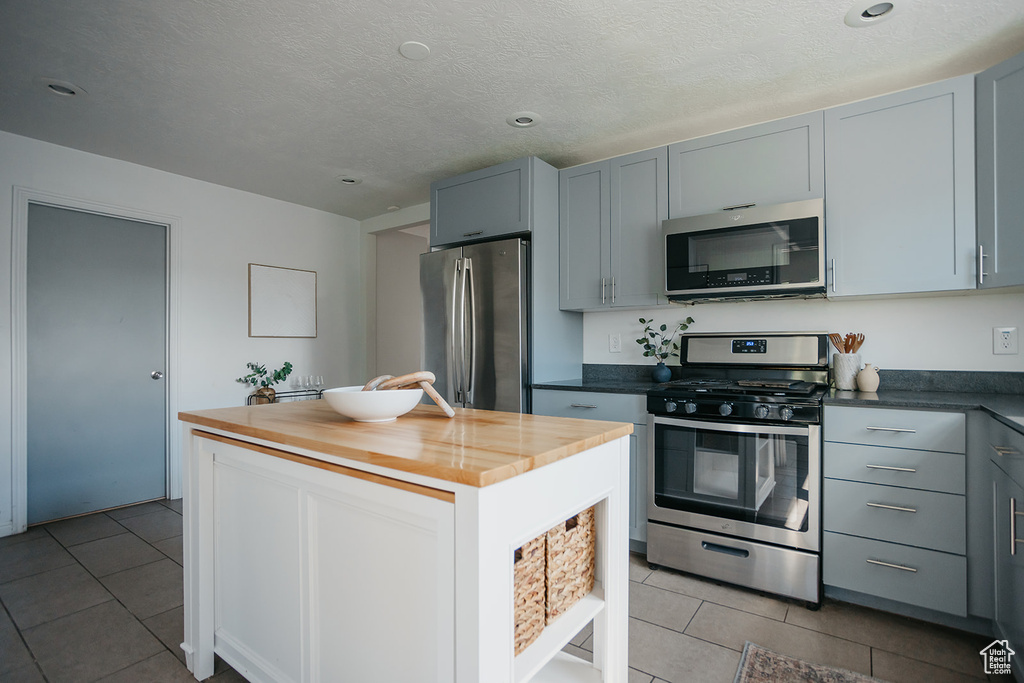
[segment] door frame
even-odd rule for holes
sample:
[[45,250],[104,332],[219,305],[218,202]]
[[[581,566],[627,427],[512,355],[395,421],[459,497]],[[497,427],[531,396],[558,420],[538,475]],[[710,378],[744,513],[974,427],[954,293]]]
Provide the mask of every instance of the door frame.
[[27,449],[27,274],[28,217],[30,203],[164,226],[166,231],[165,259],[166,323],[167,337],[165,341],[165,495],[170,498],[181,497],[180,435],[175,427],[180,384],[176,372],[179,366],[179,271],[180,219],[134,208],[104,203],[23,187],[15,186],[13,199],[11,328],[12,340],[12,393],[11,397],[12,415],[12,533],[21,533],[27,529],[28,454]]

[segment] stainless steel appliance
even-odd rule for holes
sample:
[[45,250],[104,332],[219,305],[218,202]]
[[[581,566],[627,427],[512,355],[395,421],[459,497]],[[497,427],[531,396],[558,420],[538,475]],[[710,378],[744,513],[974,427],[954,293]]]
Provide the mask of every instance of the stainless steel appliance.
[[528,243],[518,238],[470,245],[426,253],[420,257],[420,279],[424,318],[424,367],[436,375],[434,386],[450,404],[464,407],[516,412],[529,412],[528,369],[529,356],[528,331]]
[[821,402],[828,384],[827,334],[766,334],[746,335],[685,335],[681,351],[682,378],[659,385],[647,393],[649,437],[648,490],[648,562],[815,603],[820,602]]
[[665,220],[662,227],[665,287],[669,299],[679,301],[702,301],[729,298],[765,298],[825,295],[825,260],[823,199],[815,199],[776,205],[735,207],[712,214]]

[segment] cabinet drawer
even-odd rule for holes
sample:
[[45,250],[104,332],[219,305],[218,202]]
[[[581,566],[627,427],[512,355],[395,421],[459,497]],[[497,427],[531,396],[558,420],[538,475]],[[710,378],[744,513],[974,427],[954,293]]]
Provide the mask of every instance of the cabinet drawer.
[[966,538],[965,525],[965,497],[957,495],[830,479],[825,479],[823,492],[824,510],[824,526],[826,530],[959,554],[965,553]]
[[1014,480],[1024,484],[1024,435],[1017,431],[999,422],[992,420],[988,432],[987,444],[989,448],[987,452],[988,458],[995,462]]
[[534,389],[533,394],[533,414],[560,417],[567,417],[646,424],[646,397],[642,395]]
[[966,616],[966,557],[826,532],[823,539],[823,584],[856,591],[909,604],[962,616]]
[[962,454],[871,446],[829,442],[824,445],[824,477],[958,494],[965,494],[965,459]]
[[826,441],[961,453],[965,453],[966,437],[964,413],[838,406],[824,406],[824,432]]

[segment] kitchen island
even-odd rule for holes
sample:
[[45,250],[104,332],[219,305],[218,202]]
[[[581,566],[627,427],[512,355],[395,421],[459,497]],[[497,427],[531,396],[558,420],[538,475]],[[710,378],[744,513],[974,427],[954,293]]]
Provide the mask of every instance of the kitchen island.
[[[628,424],[461,409],[449,420],[434,406],[422,406],[390,423],[359,423],[341,417],[320,400],[180,413],[184,428],[185,651],[188,666],[198,680],[213,674],[215,652],[251,680],[316,681],[448,681],[468,682],[625,681],[627,676],[628,522]],[[596,540],[594,590],[543,630],[539,638],[518,655],[513,652],[513,565],[516,548],[590,506],[595,506]],[[560,651],[591,619],[594,623],[594,664],[585,662]]]

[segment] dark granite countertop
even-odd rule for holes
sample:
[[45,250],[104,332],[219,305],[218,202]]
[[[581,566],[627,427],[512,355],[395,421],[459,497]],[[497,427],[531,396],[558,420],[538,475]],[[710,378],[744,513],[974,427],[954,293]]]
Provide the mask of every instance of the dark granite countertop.
[[[824,399],[825,405],[840,405],[962,411],[983,410],[1018,431],[1024,433],[1024,373],[999,372],[881,370],[881,387],[877,393],[832,390]],[[650,377],[652,365],[583,365],[583,378],[533,384],[533,388],[544,389],[630,394],[643,394],[657,385]]]

